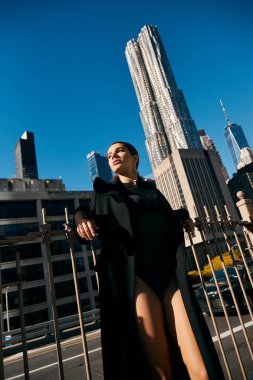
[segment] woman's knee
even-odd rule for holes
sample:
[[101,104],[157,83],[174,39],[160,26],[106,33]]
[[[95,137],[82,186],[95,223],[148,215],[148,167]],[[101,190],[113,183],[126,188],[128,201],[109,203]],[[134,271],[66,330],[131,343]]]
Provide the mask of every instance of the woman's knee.
[[205,367],[203,366],[201,366],[201,367],[189,369],[189,375],[191,380],[209,380],[208,374]]

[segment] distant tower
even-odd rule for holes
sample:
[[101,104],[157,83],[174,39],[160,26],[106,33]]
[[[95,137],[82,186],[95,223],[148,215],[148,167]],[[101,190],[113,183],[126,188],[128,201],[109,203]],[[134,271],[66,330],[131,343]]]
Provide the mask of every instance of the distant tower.
[[34,133],[26,131],[24,133],[17,143],[15,149],[16,171],[16,178],[29,178],[38,179],[38,173],[36,155],[34,137]]
[[107,157],[103,156],[102,156],[97,152],[93,151],[87,155],[88,164],[90,176],[92,182],[94,181],[95,177],[99,177],[105,180],[106,182],[110,182],[112,178],[112,173],[109,166]]
[[226,126],[224,135],[231,155],[236,168],[241,167],[243,159],[245,155],[243,148],[248,148],[249,151],[251,151],[250,146],[245,136],[242,128],[240,125],[233,123],[231,124],[230,120],[221,100],[220,99],[220,103],[225,116],[227,122],[227,126]]

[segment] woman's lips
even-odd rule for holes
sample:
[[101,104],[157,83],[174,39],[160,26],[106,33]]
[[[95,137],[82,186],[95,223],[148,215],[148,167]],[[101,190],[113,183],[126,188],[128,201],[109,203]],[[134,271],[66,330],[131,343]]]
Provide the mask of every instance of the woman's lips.
[[117,165],[118,164],[122,162],[119,160],[115,160],[113,163],[113,165]]

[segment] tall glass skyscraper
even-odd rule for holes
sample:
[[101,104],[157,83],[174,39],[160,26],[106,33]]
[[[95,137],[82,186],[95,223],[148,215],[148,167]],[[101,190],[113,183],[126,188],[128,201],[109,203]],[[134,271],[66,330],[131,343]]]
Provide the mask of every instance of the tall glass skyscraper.
[[[245,165],[247,160],[249,159],[249,162],[252,162],[252,152],[250,148],[249,144],[245,136],[242,128],[240,125],[233,123],[231,125],[230,119],[224,106],[220,99],[220,103],[227,122],[227,125],[224,132],[225,138],[227,144],[234,163],[237,168]],[[247,153],[247,157],[245,161],[245,153]]]
[[125,52],[140,108],[140,115],[146,138],[146,144],[151,164],[153,168],[157,167],[162,161],[177,149],[201,149],[202,147],[198,133],[194,122],[191,116],[182,91],[178,88],[165,51],[163,44],[156,26],[144,26],[139,35],[137,41],[131,40],[127,43],[126,51]]
[[90,176],[92,182],[94,181],[95,177],[99,177],[103,179],[107,182],[110,182],[112,178],[112,174],[111,170],[109,166],[107,157],[103,156],[102,156],[97,152],[93,151],[87,155],[88,164]]
[[225,133],[224,133],[227,144],[234,163],[236,167],[241,161],[241,149],[246,148],[250,148],[249,144],[246,138],[242,128],[240,125],[236,124],[228,124],[226,128],[225,129]]
[[34,133],[26,131],[24,133],[17,143],[15,149],[16,171],[16,178],[29,178],[38,179],[38,173],[36,155],[35,145],[34,138]]

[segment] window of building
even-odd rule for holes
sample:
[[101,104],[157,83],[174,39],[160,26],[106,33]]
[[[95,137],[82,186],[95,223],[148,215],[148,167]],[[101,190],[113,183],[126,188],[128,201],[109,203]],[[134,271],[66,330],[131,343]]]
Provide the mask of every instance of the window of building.
[[82,308],[82,309],[85,313],[85,311],[90,311],[91,309],[90,299],[88,298],[83,299],[85,300],[81,300]]
[[0,226],[0,238],[4,238],[8,236],[22,236],[26,235],[31,232],[37,232],[39,231],[39,227],[38,223],[24,223],[20,224],[16,224],[4,225]]
[[4,219],[15,218],[36,217],[37,215],[36,205],[36,201],[9,201],[3,202],[4,201],[0,202],[0,218]]
[[7,269],[3,269],[1,272],[2,281],[2,285],[6,284],[7,283],[16,282],[17,280],[17,275],[16,268],[9,268]]
[[49,216],[65,215],[65,208],[68,208],[68,212],[69,214],[73,214],[74,210],[74,204],[73,200],[43,200],[42,203],[42,208],[45,208],[46,210],[46,215]]
[[59,221],[52,221],[48,222],[51,226],[51,231],[60,231],[64,230],[64,226],[65,220],[61,220]]
[[[37,286],[39,287],[35,287],[27,289],[23,289],[23,298],[24,306],[28,306],[44,302],[46,301],[46,293],[45,286]],[[6,291],[4,291],[3,298],[3,311],[6,311],[6,299],[8,297],[8,304],[9,310],[11,310],[19,308],[19,304],[18,291],[16,290],[14,291],[8,291],[7,293],[7,297],[6,296]]]
[[[54,276],[60,276],[72,273],[72,264],[70,258],[69,259],[57,261],[53,262],[53,270]],[[84,271],[85,270],[83,257],[77,257],[75,258],[76,264],[76,268],[78,272]]]
[[[55,284],[56,296],[58,299],[67,297],[75,295],[75,291],[74,282],[73,280],[68,280],[70,281],[65,281],[58,283]],[[78,281],[79,285],[80,293],[84,293],[88,292],[87,278],[79,278]]]
[[29,281],[33,281],[41,279],[44,279],[44,275],[43,264],[33,264],[35,265],[30,265],[22,266],[21,269],[21,279],[24,280]]
[[97,290],[98,288],[97,279],[95,275],[93,275],[92,277],[91,275],[92,285],[93,290]]
[[[48,313],[47,309],[43,309],[43,310],[33,312],[25,314],[25,320],[26,326],[32,325],[48,321]],[[20,316],[10,317],[10,329],[13,330],[19,328],[20,328]],[[5,318],[4,320],[4,329],[6,332],[7,328],[7,323]]]
[[[51,253],[52,255],[69,254],[70,252],[70,247],[68,239],[63,239],[65,240],[56,240],[51,243]],[[80,245],[79,241],[75,240],[74,243],[74,250],[76,253],[81,251],[81,243]]]
[[77,306],[76,302],[73,302],[69,303],[57,306],[57,309],[58,317],[61,318],[68,316],[77,314],[78,310],[77,311]]
[[1,262],[14,261],[15,261],[15,256],[16,256],[15,252],[18,251],[20,254],[20,259],[28,259],[37,258],[42,256],[41,249],[41,244],[39,243],[30,243],[32,244],[28,244],[18,245],[14,247],[0,247],[0,258]]

